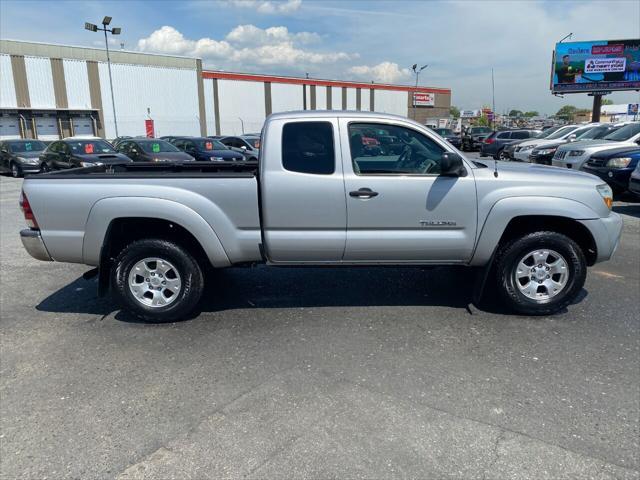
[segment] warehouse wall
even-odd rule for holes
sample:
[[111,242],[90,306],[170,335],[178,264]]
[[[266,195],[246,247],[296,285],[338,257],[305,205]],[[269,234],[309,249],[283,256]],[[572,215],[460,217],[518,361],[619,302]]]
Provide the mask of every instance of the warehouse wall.
[[31,108],[55,108],[56,106],[51,66],[51,62],[49,58],[35,57],[24,57]]
[[294,111],[303,109],[302,89],[300,85],[285,84],[277,83],[271,83],[271,89],[272,113],[287,111]]
[[408,92],[404,91],[384,90],[376,90],[374,95],[375,105],[375,112],[387,113],[405,116],[405,118],[408,114],[407,99]]
[[361,111],[370,111],[370,89],[361,89]]
[[242,125],[244,122],[244,133],[260,132],[266,117],[265,112],[265,91],[263,82],[254,82],[218,79],[220,124],[221,134],[226,135],[238,135],[243,133]]
[[66,90],[68,103],[68,108],[88,109],[91,108],[91,101],[89,84],[86,61],[78,60],[69,60],[65,59],[63,62]]
[[[150,116],[154,119],[156,135],[199,135],[200,126],[196,71],[188,69],[168,68],[144,65],[112,64],[113,85],[118,123],[118,135],[145,135],[145,126],[144,121],[147,117],[147,108],[150,108]],[[114,138],[116,134],[109,85],[108,67],[106,62],[99,62],[98,66],[105,127],[105,138]]]
[[0,108],[16,108],[17,106],[16,94],[10,55],[4,54],[0,54]]
[[205,107],[206,117],[207,135],[216,135],[216,112],[214,100],[214,79],[203,79],[204,93]]

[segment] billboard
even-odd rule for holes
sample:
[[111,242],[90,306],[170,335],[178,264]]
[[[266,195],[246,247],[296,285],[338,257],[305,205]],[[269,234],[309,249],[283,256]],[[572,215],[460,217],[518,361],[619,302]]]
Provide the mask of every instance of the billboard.
[[476,118],[481,116],[481,111],[479,110],[462,110],[460,113],[460,117],[463,118]]
[[417,92],[413,92],[413,106],[435,106],[435,94],[431,93]]
[[620,40],[556,43],[553,59],[551,89],[553,93],[566,93],[629,90],[640,90],[640,39]]

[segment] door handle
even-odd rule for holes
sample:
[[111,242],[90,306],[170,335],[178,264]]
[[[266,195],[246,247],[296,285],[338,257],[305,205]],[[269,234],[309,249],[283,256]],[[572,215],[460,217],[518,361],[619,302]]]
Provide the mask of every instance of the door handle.
[[374,197],[378,195],[378,192],[373,191],[369,188],[361,188],[359,189],[360,190],[348,192],[351,197],[365,198],[370,198]]

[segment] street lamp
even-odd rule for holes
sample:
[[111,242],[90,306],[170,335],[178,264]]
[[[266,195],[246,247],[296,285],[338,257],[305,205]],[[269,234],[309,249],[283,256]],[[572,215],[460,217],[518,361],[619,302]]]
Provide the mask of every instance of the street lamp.
[[[416,78],[415,85],[416,90],[418,86],[419,77],[420,73],[426,68],[428,67],[428,63],[418,68],[418,64],[413,64],[412,69],[415,75]],[[415,94],[415,90],[413,93],[412,103],[413,105],[413,119],[416,120],[416,115]]]
[[116,115],[116,110],[114,98],[112,76],[110,59],[108,43],[107,32],[109,32],[113,35],[117,35],[121,34],[121,28],[117,27],[108,28],[113,17],[105,16],[102,22],[102,28],[100,28],[96,25],[85,21],[85,29],[93,32],[102,31],[104,32],[109,77],[112,105],[116,138],[119,136]]

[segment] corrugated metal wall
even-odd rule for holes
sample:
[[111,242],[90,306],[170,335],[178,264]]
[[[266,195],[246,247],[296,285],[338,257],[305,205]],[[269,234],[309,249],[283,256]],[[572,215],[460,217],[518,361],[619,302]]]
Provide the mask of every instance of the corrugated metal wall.
[[303,109],[302,89],[300,85],[284,84],[272,83],[271,88],[272,109],[272,113],[287,111],[294,111]]
[[31,108],[56,108],[55,97],[52,74],[51,63],[49,58],[37,57],[24,57]]
[[[158,67],[142,65],[112,64],[113,84],[118,123],[119,135],[145,135],[144,121],[147,117],[147,108],[150,108],[151,116],[154,120],[156,135],[200,135],[197,83],[197,74],[196,70]],[[105,123],[105,133],[107,138],[113,138],[115,133],[107,63],[100,62],[99,69],[102,101]]]
[[213,89],[213,79],[204,79],[203,82],[204,94],[206,117],[207,135],[216,135],[215,122],[215,109]]
[[68,102],[68,108],[73,109],[91,109],[91,103],[87,67],[86,61],[80,60],[71,60],[65,59],[63,62],[66,90]]
[[265,118],[265,91],[263,82],[259,82],[228,80],[218,80],[220,125],[221,135],[238,135],[243,133],[243,123],[245,133],[256,133],[261,131]]
[[316,86],[316,110],[327,110],[327,87],[323,86]]
[[0,108],[17,108],[17,102],[10,55],[4,54],[0,54]]
[[370,111],[370,89],[361,89],[361,111]]
[[398,114],[396,115],[408,116],[407,91],[376,90],[375,95],[375,111],[383,113]]
[[356,88],[347,88],[347,110],[356,110]]
[[342,88],[340,87],[332,87],[332,110],[342,110]]

